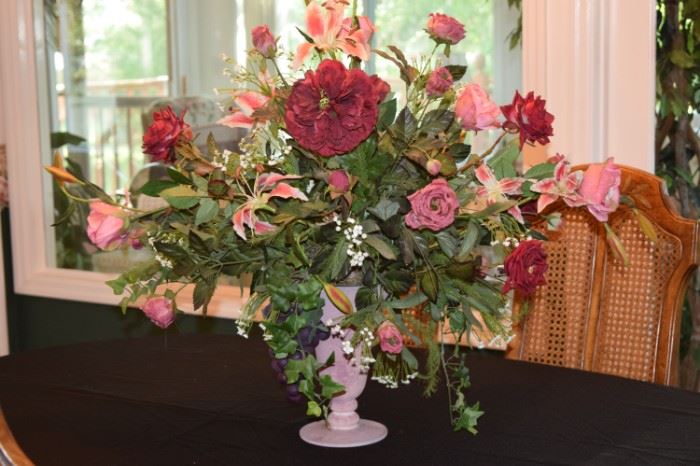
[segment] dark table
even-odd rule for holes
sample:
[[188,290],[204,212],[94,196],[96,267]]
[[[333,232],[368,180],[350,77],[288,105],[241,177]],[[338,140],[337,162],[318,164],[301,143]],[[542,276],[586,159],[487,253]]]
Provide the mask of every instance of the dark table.
[[271,371],[263,343],[232,336],[169,336],[167,348],[160,337],[85,344],[28,352],[0,358],[0,404],[19,444],[38,465],[86,465],[327,464],[440,465],[463,464],[700,464],[700,394],[591,373],[505,360],[481,351],[469,355],[473,384],[468,397],[481,402],[486,414],[480,419],[478,436],[450,431],[445,391],[429,399],[421,399],[419,383],[393,391],[371,382],[359,401],[361,416],[383,422],[390,429],[388,438],[374,446],[343,450],[319,448],[302,443],[297,431],[306,421],[304,405],[287,403]]

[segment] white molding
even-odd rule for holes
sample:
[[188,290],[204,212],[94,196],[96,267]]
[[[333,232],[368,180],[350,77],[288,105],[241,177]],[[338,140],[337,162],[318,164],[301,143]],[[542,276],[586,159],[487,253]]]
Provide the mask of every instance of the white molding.
[[614,156],[617,162],[654,172],[655,34],[655,0],[523,0],[523,77],[525,90],[533,90],[547,98],[549,110],[557,117],[554,123],[555,135],[549,148],[550,153],[560,152],[565,154],[575,163],[602,161],[609,156]]

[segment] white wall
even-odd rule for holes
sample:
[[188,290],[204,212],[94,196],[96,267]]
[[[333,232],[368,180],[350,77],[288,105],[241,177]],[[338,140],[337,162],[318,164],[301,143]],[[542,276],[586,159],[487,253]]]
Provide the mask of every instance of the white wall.
[[555,135],[549,148],[549,153],[562,152],[575,163],[601,161],[613,155],[617,162],[654,172],[655,29],[656,13],[654,0],[524,0],[523,62],[528,64],[524,74],[524,89],[531,89],[543,95],[548,101],[548,108],[557,118],[554,123]]

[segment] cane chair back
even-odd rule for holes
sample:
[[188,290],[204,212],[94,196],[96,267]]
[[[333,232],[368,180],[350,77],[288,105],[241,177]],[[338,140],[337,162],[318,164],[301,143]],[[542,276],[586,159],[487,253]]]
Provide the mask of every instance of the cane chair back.
[[15,440],[6,422],[1,410],[0,411],[0,466],[33,466],[34,464],[24,453]]
[[682,218],[675,212],[661,179],[651,174],[628,167],[622,167],[621,194],[631,197],[637,208],[650,222],[657,236],[656,241],[651,241],[640,228],[636,214],[630,207],[622,205],[610,216],[608,224],[617,235],[629,257],[629,264],[625,265],[612,252],[606,240],[605,228],[583,208],[569,208],[562,204],[554,206],[562,215],[563,223],[558,232],[547,231],[543,222],[535,227],[549,238],[543,244],[548,256],[547,284],[539,288],[532,299],[528,313],[519,320],[520,303],[516,300],[514,308],[515,336],[506,353],[508,358],[592,371],[667,385],[677,385],[678,355],[681,311],[690,274],[698,266],[698,222]]

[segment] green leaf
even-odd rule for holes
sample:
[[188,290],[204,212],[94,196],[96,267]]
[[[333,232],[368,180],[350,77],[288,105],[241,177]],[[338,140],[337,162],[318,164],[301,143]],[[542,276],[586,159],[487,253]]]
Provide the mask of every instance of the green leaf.
[[395,98],[382,103],[379,106],[379,111],[377,127],[380,131],[389,126],[393,123],[396,116],[397,108],[397,102]]
[[206,308],[211,299],[215,289],[215,285],[213,285],[210,281],[206,280],[200,280],[196,282],[195,287],[193,293],[193,308],[196,310],[204,306],[204,312],[206,315]]
[[457,253],[457,260],[462,261],[466,259],[470,254],[473,249],[476,245],[479,238],[479,229],[478,225],[474,222],[469,222],[463,239],[460,245],[459,249]]
[[529,169],[523,176],[526,179],[534,179],[541,180],[546,178],[550,178],[554,176],[555,165],[551,163],[542,163],[534,166]]
[[420,292],[416,292],[402,299],[389,301],[386,303],[390,308],[395,309],[410,309],[418,306],[422,304],[428,300],[428,297],[424,293]]
[[51,149],[57,149],[65,145],[78,145],[86,141],[83,137],[67,132],[52,132],[50,135],[50,139]]
[[188,209],[198,204],[200,199],[195,191],[187,185],[179,185],[162,191],[161,191],[160,196],[168,202],[173,207],[180,209]]
[[343,392],[346,389],[343,385],[336,382],[328,375],[323,375],[320,377],[320,381],[322,389],[321,395],[325,398],[332,398],[335,394]]
[[445,254],[448,258],[452,258],[455,254],[457,246],[457,241],[451,234],[446,231],[441,231],[435,235],[437,239],[439,245],[441,249]]
[[208,191],[208,181],[195,173],[192,173],[192,180],[197,189],[203,193],[207,193]]
[[389,260],[396,260],[397,256],[396,253],[392,247],[378,236],[374,235],[369,235],[364,241],[377,251],[381,255],[385,258]]
[[423,275],[420,282],[421,286],[421,289],[425,294],[432,302],[436,302],[438,294],[438,278],[434,270],[430,268],[428,268]]
[[144,184],[138,191],[142,194],[149,196],[156,197],[164,190],[172,188],[178,186],[178,183],[168,180],[150,180]]
[[210,198],[203,198],[199,201],[200,205],[195,216],[195,225],[199,225],[210,221],[214,219],[217,215],[219,211],[219,207],[217,202]]
[[186,176],[173,167],[168,167],[167,172],[169,177],[174,181],[180,184],[191,185],[192,181]]
[[324,262],[322,275],[326,281],[334,281],[338,276],[348,258],[347,253],[347,243],[345,238],[341,238],[334,247],[331,253]]
[[503,148],[487,162],[488,166],[492,168],[497,179],[516,177],[517,173],[515,167],[516,162],[520,154],[519,142],[517,138],[514,138],[502,147]]
[[381,220],[385,221],[389,219],[398,213],[400,206],[397,202],[384,198],[374,207],[367,210]]
[[676,49],[671,51],[669,58],[672,63],[682,68],[693,68],[695,65],[695,61],[689,53],[684,50]]
[[306,414],[310,416],[320,417],[322,415],[322,411],[320,406],[319,406],[317,402],[313,401],[308,401]]
[[461,65],[449,65],[445,66],[450,73],[452,77],[455,82],[460,80],[465,74],[467,70],[467,66]]
[[477,420],[485,413],[479,409],[480,407],[478,402],[471,406],[467,405],[461,406],[457,411],[458,416],[455,418],[453,426],[455,431],[466,430],[475,435],[478,431],[476,430]]

